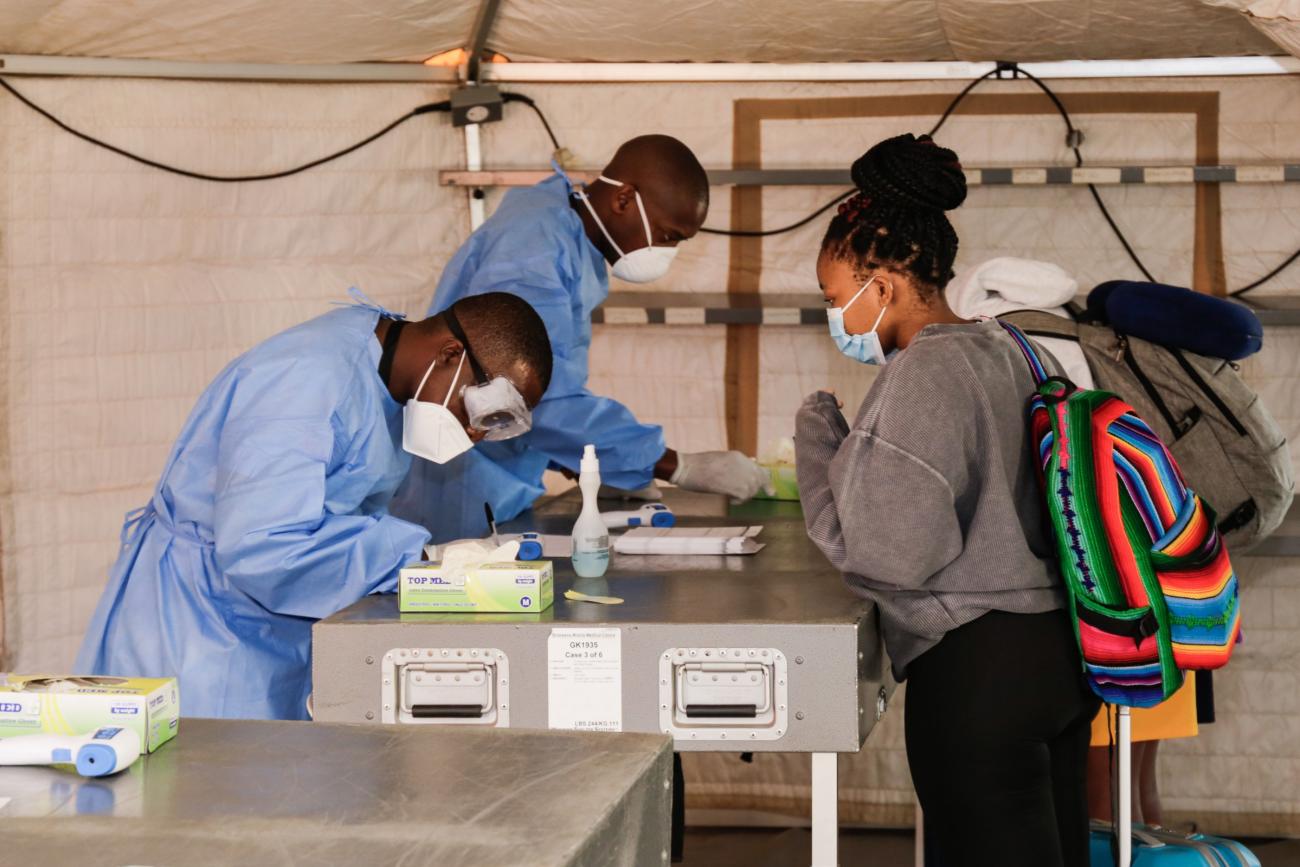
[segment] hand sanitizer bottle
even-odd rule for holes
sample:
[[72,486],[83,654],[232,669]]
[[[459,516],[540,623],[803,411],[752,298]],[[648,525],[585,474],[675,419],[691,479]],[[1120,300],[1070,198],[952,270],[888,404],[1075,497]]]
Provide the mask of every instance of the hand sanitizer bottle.
[[578,577],[590,578],[603,576],[609,566],[610,552],[610,542],[608,532],[598,508],[597,495],[600,484],[599,465],[594,445],[586,444],[580,466],[579,486],[583,496],[583,507],[572,531],[573,545],[572,563]]

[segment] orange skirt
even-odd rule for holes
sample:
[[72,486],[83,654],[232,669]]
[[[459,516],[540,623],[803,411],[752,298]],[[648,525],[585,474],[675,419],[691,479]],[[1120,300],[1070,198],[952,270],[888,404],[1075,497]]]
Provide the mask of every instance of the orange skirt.
[[[1134,708],[1131,713],[1132,727],[1132,738],[1133,742],[1193,737],[1198,734],[1195,675],[1187,672],[1183,686],[1168,699],[1153,708]],[[1116,707],[1104,704],[1092,723],[1091,747],[1104,747],[1117,736]]]

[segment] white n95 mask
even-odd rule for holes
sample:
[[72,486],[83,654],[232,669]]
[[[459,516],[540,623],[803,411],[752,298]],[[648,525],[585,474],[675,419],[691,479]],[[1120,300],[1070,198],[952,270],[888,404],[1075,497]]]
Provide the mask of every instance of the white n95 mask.
[[460,361],[443,403],[439,404],[420,401],[418,398],[437,362],[436,357],[427,370],[414,396],[406,402],[403,412],[403,449],[409,453],[437,464],[444,464],[473,448],[473,443],[460,422],[447,406],[463,367],[467,353],[463,351]]
[[[618,246],[593,208],[585,192],[576,189],[575,194],[580,198],[610,244],[619,255],[612,267],[612,274],[619,279],[634,283],[648,283],[663,277],[668,271],[677,253],[677,247],[654,246],[651,228],[639,191],[633,191],[646,235],[647,245],[626,253]],[[601,175],[599,181],[621,187],[622,183]]]
[[848,334],[844,325],[844,313],[866,290],[876,278],[872,277],[861,288],[842,308],[831,308],[827,310],[828,327],[833,340],[842,354],[861,363],[876,365],[884,365],[888,359],[883,350],[878,333],[879,324],[883,319],[887,308],[883,308],[871,330],[863,334]]

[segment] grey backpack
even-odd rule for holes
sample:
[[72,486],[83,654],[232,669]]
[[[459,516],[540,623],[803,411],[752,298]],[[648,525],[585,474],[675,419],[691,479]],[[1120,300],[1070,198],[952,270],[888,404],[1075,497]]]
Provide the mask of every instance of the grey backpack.
[[1221,532],[1231,552],[1244,551],[1270,534],[1283,520],[1293,500],[1292,465],[1286,438],[1255,392],[1241,379],[1234,364],[1118,334],[1105,325],[1081,323],[1040,311],[1019,311],[1001,316],[1032,336],[1059,338],[1079,342],[1099,390],[1110,391],[1129,403],[1169,446],[1188,483],[1218,513]]

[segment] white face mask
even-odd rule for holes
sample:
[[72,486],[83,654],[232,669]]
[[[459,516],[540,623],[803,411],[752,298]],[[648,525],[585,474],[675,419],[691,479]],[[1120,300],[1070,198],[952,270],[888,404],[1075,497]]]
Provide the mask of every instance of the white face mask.
[[863,334],[850,334],[846,331],[844,323],[844,312],[856,302],[876,278],[872,276],[842,308],[831,308],[826,311],[829,331],[840,352],[848,357],[865,364],[885,365],[893,353],[887,356],[883,351],[877,328],[884,317],[887,308],[882,308],[871,330]]
[[406,402],[403,412],[403,449],[409,453],[437,464],[444,464],[473,448],[473,443],[461,423],[447,406],[464,364],[467,353],[463,352],[454,377],[442,404],[429,403],[417,400],[437,362],[435,358],[426,371],[414,396]]
[[[654,246],[650,224],[639,192],[634,192],[647,239],[647,246],[624,253],[610,234],[592,206],[584,191],[576,190],[576,194],[582,201],[604,235],[619,257],[612,266],[614,276],[631,283],[648,283],[663,277],[668,271],[677,253],[677,247]],[[603,176],[598,177],[599,181],[621,187],[622,183]]]

